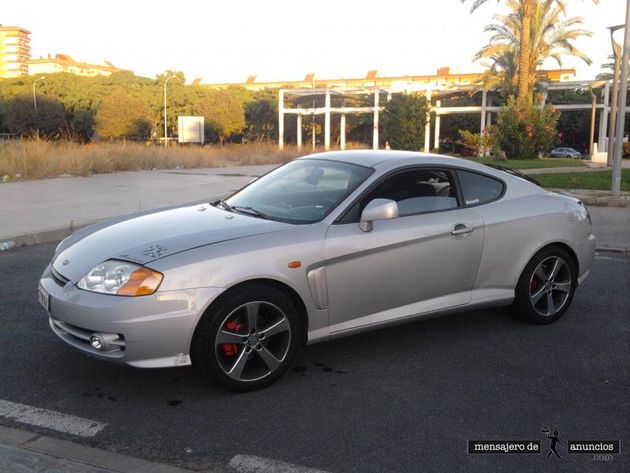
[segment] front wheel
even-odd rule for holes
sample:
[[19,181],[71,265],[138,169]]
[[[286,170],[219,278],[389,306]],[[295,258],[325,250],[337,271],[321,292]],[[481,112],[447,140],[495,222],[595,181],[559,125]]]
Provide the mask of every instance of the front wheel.
[[239,289],[228,295],[202,317],[195,333],[191,348],[192,362],[201,372],[229,389],[240,391],[249,391],[259,389],[269,385],[281,376],[291,363],[300,340],[301,332],[300,318],[291,298],[284,293],[274,288],[258,284],[253,284]]
[[531,323],[538,324],[547,324],[558,320],[567,310],[572,300],[577,284],[577,270],[576,265],[566,250],[558,247],[548,247],[538,252],[530,261],[521,275],[515,291],[515,300],[512,306],[513,311],[520,317]]

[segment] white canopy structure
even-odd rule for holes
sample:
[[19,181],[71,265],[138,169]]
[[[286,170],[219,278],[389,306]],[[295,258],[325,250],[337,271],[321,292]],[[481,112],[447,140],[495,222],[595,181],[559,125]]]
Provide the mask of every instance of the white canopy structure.
[[[439,148],[440,132],[440,117],[445,114],[480,114],[480,131],[484,130],[491,122],[493,113],[499,111],[500,106],[491,104],[491,90],[482,89],[481,106],[454,106],[442,107],[440,99],[446,95],[475,92],[478,88],[470,85],[438,87],[429,83],[425,87],[416,83],[412,89],[393,87],[389,88],[379,87],[349,88],[339,87],[315,88],[280,89],[278,109],[279,129],[279,146],[281,150],[284,146],[284,135],[285,115],[296,115],[297,123],[297,147],[302,148],[302,126],[303,116],[324,115],[324,148],[329,151],[331,144],[331,121],[333,114],[340,117],[339,145],[341,150],[346,148],[346,114],[373,114],[373,136],[372,143],[373,149],[379,149],[379,112],[384,108],[379,102],[380,93],[386,93],[388,101],[393,93],[410,92],[423,93],[431,105],[430,113],[435,113],[434,140],[434,147]],[[607,132],[610,109],[610,82],[598,81],[558,81],[544,83],[543,97],[546,102],[548,92],[556,90],[599,89],[602,99],[600,103],[592,103],[552,104],[559,110],[567,111],[584,110],[600,110],[598,143],[600,152],[607,148]],[[346,97],[373,96],[373,105],[369,106],[354,107],[345,105]],[[428,120],[425,128],[424,151],[429,152],[431,140],[431,131],[430,121]],[[341,106],[332,107],[332,97],[342,97]],[[323,97],[324,107],[314,107],[316,101],[321,102]],[[293,106],[286,107],[284,103],[290,100]],[[311,107],[303,106],[311,101]]]

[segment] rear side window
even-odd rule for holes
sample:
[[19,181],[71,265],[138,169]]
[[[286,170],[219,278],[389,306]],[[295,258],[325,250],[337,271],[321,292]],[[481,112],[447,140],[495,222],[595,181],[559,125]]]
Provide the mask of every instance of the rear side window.
[[504,185],[501,181],[485,175],[473,172],[458,170],[458,175],[462,190],[465,205],[478,205],[498,199],[502,194],[504,189]]

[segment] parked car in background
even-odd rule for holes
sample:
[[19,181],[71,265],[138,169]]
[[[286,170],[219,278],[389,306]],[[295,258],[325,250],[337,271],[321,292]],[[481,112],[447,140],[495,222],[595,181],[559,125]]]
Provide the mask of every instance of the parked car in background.
[[582,154],[578,151],[573,148],[569,147],[560,147],[553,149],[550,153],[551,157],[578,158],[582,158]]
[[[47,311],[51,330],[67,344],[95,358],[146,368],[192,365],[224,386],[238,390],[253,390],[270,384],[288,368],[299,345],[325,341],[388,325],[483,307],[506,306],[533,325],[553,323],[565,313],[579,284],[587,278],[596,243],[587,209],[577,199],[545,190],[518,172],[450,157],[399,151],[351,151],[316,154],[297,159],[266,174],[225,200],[165,210],[148,211],[85,227],[60,243],[39,284],[39,300]],[[422,347],[408,345],[410,355],[417,356]]]

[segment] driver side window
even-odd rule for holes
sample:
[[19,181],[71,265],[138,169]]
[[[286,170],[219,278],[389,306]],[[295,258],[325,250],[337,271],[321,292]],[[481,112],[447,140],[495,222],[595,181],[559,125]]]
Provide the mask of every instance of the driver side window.
[[393,200],[397,202],[400,217],[457,208],[458,204],[456,188],[451,172],[446,170],[430,169],[425,168],[401,172],[387,178],[357,202],[343,217],[342,222],[358,222],[365,206],[374,199],[380,198]]

